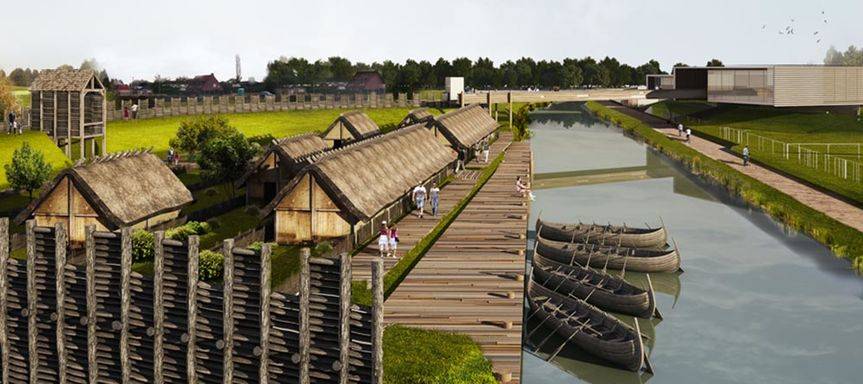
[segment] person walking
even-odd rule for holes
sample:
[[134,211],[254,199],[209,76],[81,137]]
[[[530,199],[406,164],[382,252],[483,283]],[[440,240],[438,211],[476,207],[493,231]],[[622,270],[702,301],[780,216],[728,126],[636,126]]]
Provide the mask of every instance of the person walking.
[[465,161],[467,156],[467,152],[462,148],[461,147],[458,151],[458,156],[455,169],[455,173],[458,173],[465,168]]
[[427,191],[424,185],[421,184],[416,186],[413,190],[412,194],[412,198],[418,211],[418,217],[422,220],[424,213],[424,206],[425,200],[427,193]]
[[679,123],[677,127],[678,129],[678,137],[684,136],[683,135],[684,129],[684,125],[681,123]]
[[125,120],[129,120],[129,110],[128,106],[123,106],[123,119]]
[[397,258],[396,254],[397,252],[397,248],[399,240],[398,235],[398,230],[395,224],[389,229],[389,253],[391,258]]
[[433,216],[436,217],[438,213],[439,203],[439,199],[440,189],[435,182],[430,189],[429,192],[430,201],[432,213]]
[[8,116],[7,115],[8,125],[8,132],[9,134],[17,132],[16,127],[16,116],[13,110],[10,110]]
[[132,105],[131,109],[132,115],[132,120],[137,119],[137,115],[138,109],[139,107],[137,103],[136,103]]
[[688,128],[686,130],[686,142],[689,142],[690,140],[691,134],[691,130],[692,129]]
[[482,148],[483,161],[484,163],[488,163],[489,154],[490,148],[488,139],[487,139],[483,141]]
[[750,155],[750,150],[748,146],[749,145],[746,145],[743,150],[743,166],[747,166],[749,165]]
[[389,250],[390,238],[390,231],[385,220],[380,225],[378,244],[381,258],[384,258],[386,254],[388,254]]

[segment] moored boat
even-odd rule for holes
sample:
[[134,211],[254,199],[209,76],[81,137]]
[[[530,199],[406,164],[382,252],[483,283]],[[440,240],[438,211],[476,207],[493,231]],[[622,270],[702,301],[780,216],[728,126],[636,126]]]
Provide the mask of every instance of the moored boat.
[[531,281],[528,287],[528,297],[533,316],[539,316],[541,323],[581,349],[593,355],[630,371],[637,372],[647,365],[646,356],[640,333],[624,324],[619,320],[595,307],[579,299],[561,296],[539,284],[535,281]]
[[677,272],[680,268],[680,257],[676,248],[664,250],[644,249],[563,242],[546,239],[542,235],[537,235],[535,251],[540,253],[543,257],[562,264],[587,266],[597,268],[632,271],[649,273],[668,272]]
[[662,317],[656,309],[655,297],[652,288],[645,290],[630,284],[620,277],[578,265],[565,265],[546,258],[539,252],[535,252],[533,256],[533,271],[536,281],[545,287],[566,296],[572,296],[583,300],[604,310],[645,318],[650,318],[655,315],[659,318]]
[[652,228],[644,228],[580,223],[575,224],[548,222],[537,219],[536,225],[537,235],[551,240],[569,242],[587,243],[639,248],[665,248],[667,244],[667,232],[664,227]]

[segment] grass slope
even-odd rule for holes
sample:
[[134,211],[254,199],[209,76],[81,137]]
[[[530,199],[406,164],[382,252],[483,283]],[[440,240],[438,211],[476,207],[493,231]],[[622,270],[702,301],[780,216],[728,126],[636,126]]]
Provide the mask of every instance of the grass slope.
[[16,86],[12,86],[12,92],[13,96],[17,99],[22,108],[29,108],[31,104],[30,92],[28,87]]
[[68,166],[70,162],[63,152],[52,142],[48,136],[40,132],[30,131],[26,131],[21,135],[14,135],[0,134],[0,190],[5,189],[9,187],[4,165],[11,163],[12,157],[14,150],[20,147],[24,142],[28,142],[35,149],[42,152],[47,162],[51,165],[55,172],[60,170]]
[[486,360],[479,346],[467,336],[437,331],[431,331],[393,325],[386,328],[384,335],[384,381],[389,384],[496,384],[490,361]]

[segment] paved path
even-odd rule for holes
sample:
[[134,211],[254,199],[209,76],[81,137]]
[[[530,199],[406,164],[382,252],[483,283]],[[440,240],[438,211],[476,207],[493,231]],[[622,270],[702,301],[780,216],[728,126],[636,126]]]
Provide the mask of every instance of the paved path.
[[[863,232],[863,210],[857,207],[794,179],[755,164],[744,167],[741,158],[727,150],[721,145],[699,137],[692,136],[688,145],[707,156],[720,161],[741,172],[785,193],[804,204],[829,216],[844,224]],[[604,102],[603,105],[641,120],[672,139],[679,140],[676,127],[657,117],[611,102]]]
[[496,172],[388,299],[385,306],[385,321],[411,326],[467,334],[479,344],[502,382],[514,383],[520,380],[521,340],[526,234],[529,203],[514,192],[515,177],[530,175],[531,157],[529,142],[516,142],[506,150],[505,159]]
[[[437,225],[441,217],[447,213],[463,198],[472,190],[481,172],[478,168],[484,165],[473,162],[467,164],[471,169],[463,171],[450,183],[441,190],[438,216],[433,218],[428,210],[421,220],[415,212],[396,223],[398,229],[400,241],[397,254],[398,257],[402,256],[411,249]],[[371,261],[379,258],[380,253],[377,242],[374,241],[352,258],[352,276],[354,280],[371,280]],[[512,142],[512,133],[501,133],[498,139],[490,147],[490,162]],[[389,270],[400,258],[384,258],[385,270]],[[431,207],[427,204],[427,209]]]

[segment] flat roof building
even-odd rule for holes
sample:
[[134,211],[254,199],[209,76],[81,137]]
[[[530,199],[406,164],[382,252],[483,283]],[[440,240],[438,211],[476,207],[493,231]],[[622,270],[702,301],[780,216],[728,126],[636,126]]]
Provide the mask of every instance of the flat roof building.
[[750,66],[708,67],[677,67],[673,70],[675,90],[704,90],[708,102],[760,105],[783,107],[854,106],[863,105],[863,67],[847,66],[801,65],[754,65]]

